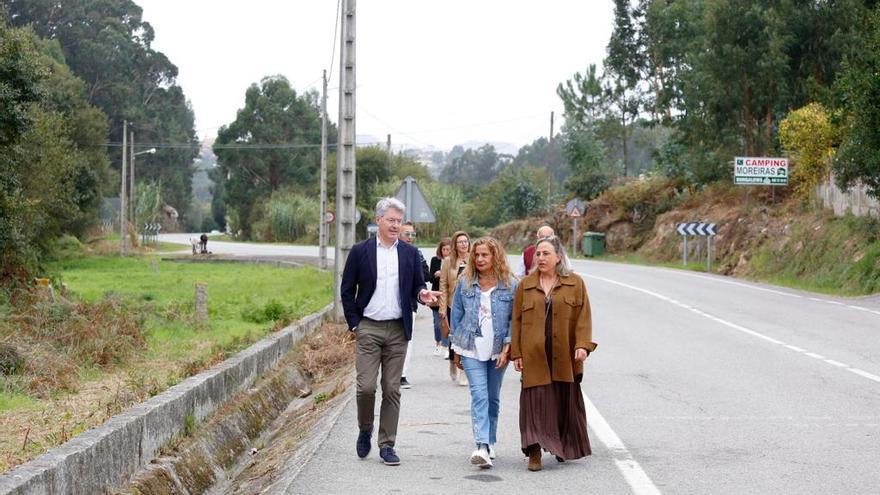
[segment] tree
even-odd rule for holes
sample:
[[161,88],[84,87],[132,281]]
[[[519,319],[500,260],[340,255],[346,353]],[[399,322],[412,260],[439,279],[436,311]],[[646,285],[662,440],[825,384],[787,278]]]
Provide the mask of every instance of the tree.
[[[192,168],[190,164],[198,152],[194,128],[194,118],[182,90],[176,83],[177,69],[164,54],[151,48],[155,35],[152,25],[142,20],[142,9],[131,0],[6,0],[10,24],[14,26],[30,26],[39,36],[58,43],[63,60],[84,83],[86,101],[102,110],[112,124],[108,134],[91,142],[92,146],[107,142],[122,143],[122,120],[133,122],[137,143],[175,143],[176,147],[160,147],[159,152],[149,157],[150,167],[143,168],[144,176],[162,183],[164,198],[182,212],[190,205]],[[121,163],[121,147],[113,147],[110,152],[113,167],[118,170]]]
[[577,197],[587,200],[594,198],[610,186],[611,174],[604,162],[605,153],[601,144],[596,138],[593,126],[589,125],[573,123],[563,127],[561,145],[563,154],[570,164],[572,172],[571,176],[565,181],[565,187]]
[[[253,83],[245,93],[245,108],[239,109],[235,122],[220,128],[213,149],[217,157],[219,171],[214,177],[220,180],[219,187],[234,231],[240,230],[245,238],[250,238],[252,223],[259,219],[252,216],[254,204],[261,198],[265,199],[281,187],[309,194],[317,194],[320,159],[321,123],[317,92],[309,92],[298,95],[284,76],[271,76],[262,79],[259,85]],[[328,142],[336,141],[335,127],[331,125],[328,129]]]
[[794,160],[790,178],[796,192],[803,199],[809,198],[816,186],[829,176],[833,146],[834,132],[829,115],[822,105],[816,103],[812,103],[806,106],[791,112],[780,124],[779,136],[781,145]]
[[86,103],[82,82],[74,77],[60,59],[57,46],[39,39],[28,29],[10,29],[0,22],[0,98],[15,118],[4,120],[0,145],[0,246],[0,285],[16,284],[38,270],[41,262],[49,252],[53,241],[62,234],[79,234],[96,219],[102,178],[106,177],[107,159],[102,149],[91,146],[96,138],[106,134],[106,120],[102,113]]
[[491,144],[486,144],[477,149],[467,149],[462,155],[455,158],[441,172],[440,179],[444,182],[461,186],[466,198],[473,198],[482,187],[490,182],[501,170],[505,164],[502,158]]
[[864,36],[861,40],[856,51],[846,58],[841,75],[835,87],[840,93],[840,106],[844,113],[843,122],[844,138],[836,155],[834,166],[837,183],[843,188],[847,188],[858,182],[865,184],[873,197],[880,198],[880,78],[876,75],[880,74],[880,5],[864,21]]
[[40,83],[48,74],[48,68],[38,63],[31,37],[25,31],[6,29],[4,19],[0,10],[0,110],[0,146],[6,146],[16,142],[31,124],[27,115],[30,104],[39,101],[41,97]]
[[639,42],[628,0],[615,0],[615,26],[607,49],[608,54],[604,62],[605,69],[603,89],[607,116],[619,125],[614,126],[622,151],[623,176],[627,177],[629,165],[629,129],[639,116],[641,103],[640,72],[644,65]]
[[483,226],[493,226],[516,219],[525,218],[542,210],[545,202],[545,192],[542,185],[546,183],[546,169],[540,169],[536,167],[526,168],[507,168],[496,176],[494,180],[485,187],[474,201],[471,217],[475,224]]

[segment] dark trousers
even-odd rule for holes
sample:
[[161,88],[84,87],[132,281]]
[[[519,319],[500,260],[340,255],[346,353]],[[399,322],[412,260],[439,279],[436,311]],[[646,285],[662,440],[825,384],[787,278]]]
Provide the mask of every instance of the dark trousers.
[[375,399],[378,375],[381,367],[381,379],[382,397],[378,437],[378,446],[383,447],[395,445],[400,406],[400,379],[404,364],[408,343],[405,336],[402,320],[383,322],[370,320],[365,318],[358,325],[356,332],[356,374],[357,390],[356,394],[359,428],[363,431],[373,427],[375,414]]

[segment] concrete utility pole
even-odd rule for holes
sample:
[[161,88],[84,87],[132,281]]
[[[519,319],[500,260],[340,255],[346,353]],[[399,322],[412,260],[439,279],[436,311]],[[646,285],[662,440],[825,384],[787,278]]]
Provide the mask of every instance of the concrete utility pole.
[[356,168],[355,151],[356,143],[355,120],[355,103],[356,75],[355,66],[356,0],[343,0],[343,10],[341,20],[339,124],[337,155],[337,177],[336,204],[338,216],[337,220],[335,252],[335,284],[334,311],[337,321],[344,320],[340,289],[343,270],[348,255],[355,241],[356,183]]
[[552,214],[553,210],[552,205],[552,181],[553,177],[552,164],[552,153],[554,141],[554,112],[551,110],[550,123],[550,132],[548,149],[546,154],[545,154],[547,162],[547,205],[548,213]]
[[130,134],[130,187],[129,196],[130,224],[134,226],[137,231],[136,206],[135,174],[135,164],[136,154],[134,148],[134,134],[133,130]]
[[320,185],[319,248],[320,268],[327,269],[327,248],[329,229],[329,225],[324,218],[327,211],[327,71],[323,70],[323,75],[322,112],[322,128],[320,163]]
[[387,134],[386,148],[386,152],[390,159],[391,153],[392,155],[391,140],[391,134]]
[[124,256],[126,248],[125,244],[126,230],[127,208],[126,204],[127,190],[126,172],[127,164],[127,121],[123,120],[123,127],[122,159],[121,170],[120,215],[120,256]]

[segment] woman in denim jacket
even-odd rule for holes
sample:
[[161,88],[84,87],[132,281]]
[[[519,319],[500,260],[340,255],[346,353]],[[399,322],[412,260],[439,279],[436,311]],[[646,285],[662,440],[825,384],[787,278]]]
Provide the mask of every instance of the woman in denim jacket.
[[467,265],[455,290],[451,312],[451,326],[450,342],[456,354],[456,365],[465,371],[470,387],[472,407],[472,421],[476,450],[471,454],[470,462],[482,468],[490,468],[495,454],[494,449],[500,404],[500,392],[503,376],[507,366],[511,339],[511,320],[513,299],[518,282],[511,272],[504,250],[496,239],[489,237],[483,237],[474,242],[470,251]]

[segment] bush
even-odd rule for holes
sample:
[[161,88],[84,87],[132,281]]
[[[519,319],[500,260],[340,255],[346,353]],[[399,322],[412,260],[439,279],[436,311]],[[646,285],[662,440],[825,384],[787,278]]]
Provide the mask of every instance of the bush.
[[0,374],[5,375],[11,375],[16,374],[22,370],[24,366],[24,360],[15,347],[9,344],[0,343]]
[[24,293],[17,296],[14,306],[4,322],[0,320],[0,342],[15,340],[19,345],[21,360],[15,361],[14,370],[23,376],[23,387],[38,396],[45,396],[57,390],[72,390],[75,386],[78,367],[111,367],[122,363],[136,350],[145,347],[143,331],[143,316],[137,308],[113,298],[100,301],[96,303],[72,302],[64,300],[54,301],[43,295]]

